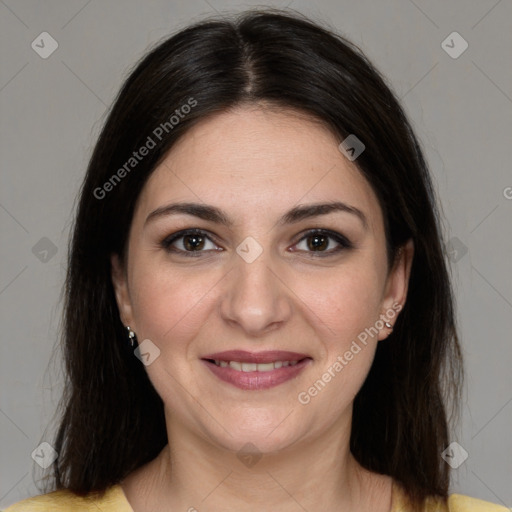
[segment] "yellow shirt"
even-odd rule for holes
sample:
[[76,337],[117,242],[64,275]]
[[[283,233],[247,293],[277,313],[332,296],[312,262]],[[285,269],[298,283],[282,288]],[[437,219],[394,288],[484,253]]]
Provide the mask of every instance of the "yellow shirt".
[[[3,512],[125,512],[134,512],[129,503],[119,483],[109,488],[102,498],[78,497],[66,490],[60,490],[30,498],[21,501],[8,507]],[[509,512],[510,509],[484,501],[453,493],[448,500],[448,508],[442,506],[435,500],[431,500],[426,504],[424,512]],[[403,491],[396,484],[393,488],[391,512],[407,512]]]

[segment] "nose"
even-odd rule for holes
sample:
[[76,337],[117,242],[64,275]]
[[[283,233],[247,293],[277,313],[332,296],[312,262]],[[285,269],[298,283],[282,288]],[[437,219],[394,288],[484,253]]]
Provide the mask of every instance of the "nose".
[[260,336],[283,325],[290,318],[292,311],[292,292],[285,283],[284,276],[279,274],[279,270],[268,255],[268,251],[264,251],[254,262],[249,263],[237,255],[234,255],[234,267],[227,277],[221,305],[221,315],[225,321],[237,327],[252,336]]

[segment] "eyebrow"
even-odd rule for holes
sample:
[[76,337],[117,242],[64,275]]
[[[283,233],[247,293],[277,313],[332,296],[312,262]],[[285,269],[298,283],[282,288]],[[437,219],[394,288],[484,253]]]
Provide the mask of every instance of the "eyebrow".
[[[326,203],[318,203],[306,205],[300,205],[293,208],[287,212],[279,219],[277,224],[281,225],[297,223],[305,219],[328,214],[334,212],[343,212],[351,214],[357,217],[361,222],[366,230],[368,227],[368,222],[366,217],[362,211],[355,207],[342,202],[337,201]],[[183,202],[181,203],[174,203],[160,207],[150,213],[146,219],[145,224],[155,219],[175,214],[184,214],[194,216],[215,223],[230,227],[235,223],[222,210],[214,206],[196,203]]]

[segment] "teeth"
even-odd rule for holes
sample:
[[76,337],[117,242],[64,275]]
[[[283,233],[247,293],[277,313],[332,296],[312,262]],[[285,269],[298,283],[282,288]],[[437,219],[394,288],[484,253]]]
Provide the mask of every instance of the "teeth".
[[272,371],[274,368],[275,370],[274,363],[271,362],[269,363],[261,364],[263,363],[258,364],[254,364],[254,370],[252,371],[258,371],[263,372]]
[[256,371],[257,369],[257,364],[253,363],[242,363],[242,370],[243,372],[247,372]]
[[238,371],[249,372],[259,371],[260,372],[267,372],[284,367],[291,366],[295,366],[299,361],[278,361],[267,363],[252,363],[232,361],[226,361],[214,360],[216,365],[224,368],[229,366],[231,368]]

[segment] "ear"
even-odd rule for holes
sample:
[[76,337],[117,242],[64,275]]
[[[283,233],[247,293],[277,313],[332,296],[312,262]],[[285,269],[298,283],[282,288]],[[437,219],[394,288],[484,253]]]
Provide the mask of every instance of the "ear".
[[136,327],[134,324],[130,296],[128,287],[126,271],[118,255],[113,253],[111,256],[111,276],[121,320],[124,325],[131,327],[132,331],[136,331]]
[[[411,269],[414,256],[414,244],[411,238],[400,248],[387,280],[385,294],[382,303],[381,320],[389,322],[393,326],[399,313],[404,307],[406,300]],[[384,327],[379,334],[379,340],[385,339],[390,334],[391,329]]]

